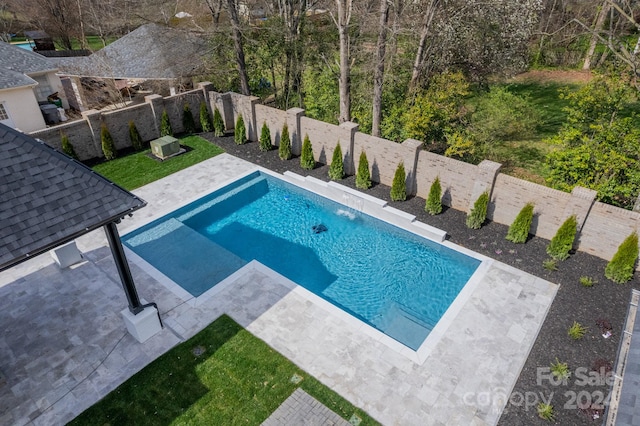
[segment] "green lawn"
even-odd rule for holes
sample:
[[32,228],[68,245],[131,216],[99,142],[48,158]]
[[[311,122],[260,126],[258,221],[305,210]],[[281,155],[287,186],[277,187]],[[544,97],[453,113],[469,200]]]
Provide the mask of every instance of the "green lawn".
[[96,165],[93,170],[126,189],[131,190],[152,182],[224,152],[221,148],[198,136],[188,136],[180,139],[180,144],[192,149],[188,152],[161,162],[147,156],[150,150],[143,151]]
[[[177,346],[150,364],[74,420],[69,425],[117,425],[122,424],[139,425],[198,425],[207,424],[230,425],[260,425],[297,387],[301,388],[348,421],[354,413],[363,420],[361,425],[378,424],[373,419],[293,364],[262,341],[249,333],[227,316],[222,316],[191,339]],[[297,385],[290,380],[295,373],[303,379]],[[203,355],[194,355],[198,349],[204,349]]]

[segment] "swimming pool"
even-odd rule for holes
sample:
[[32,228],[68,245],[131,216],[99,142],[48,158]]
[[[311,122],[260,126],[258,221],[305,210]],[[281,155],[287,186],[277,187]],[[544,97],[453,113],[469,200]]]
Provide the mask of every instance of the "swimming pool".
[[126,246],[196,298],[252,260],[256,260],[324,299],[414,350],[418,348],[478,267],[481,261],[419,236],[261,172],[254,172],[123,237]]

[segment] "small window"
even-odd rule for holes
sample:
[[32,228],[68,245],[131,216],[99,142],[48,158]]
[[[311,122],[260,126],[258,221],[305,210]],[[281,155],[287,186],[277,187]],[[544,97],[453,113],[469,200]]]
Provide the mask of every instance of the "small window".
[[0,121],[8,120],[9,118],[8,114],[3,103],[0,103]]

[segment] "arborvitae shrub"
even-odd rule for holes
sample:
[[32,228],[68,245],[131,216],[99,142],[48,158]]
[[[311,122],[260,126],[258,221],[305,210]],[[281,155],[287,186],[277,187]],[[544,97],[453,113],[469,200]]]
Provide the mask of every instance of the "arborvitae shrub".
[[609,279],[619,284],[628,282],[633,276],[639,253],[638,244],[638,236],[635,231],[622,242],[614,256],[607,265],[605,271],[605,276]]
[[442,195],[442,190],[440,181],[438,176],[436,177],[431,186],[425,205],[425,211],[432,215],[436,215],[441,213],[443,208],[441,199]]
[[371,178],[369,168],[368,160],[365,151],[362,151],[359,158],[358,166],[355,183],[357,188],[362,189],[369,189],[371,186]]
[[78,158],[77,154],[75,152],[73,145],[71,144],[67,135],[63,133],[61,133],[61,143],[62,151],[69,156],[77,160]]
[[214,136],[219,137],[223,136],[224,134],[224,123],[221,114],[217,108],[214,109],[213,122],[213,128]]
[[340,180],[344,177],[344,166],[342,152],[340,143],[338,142],[335,149],[333,153],[332,160],[329,170],[329,175],[330,179],[335,181]]
[[313,170],[316,163],[313,154],[313,150],[311,142],[307,134],[303,141],[301,152],[300,164],[303,169],[308,170]]
[[266,122],[264,122],[262,127],[261,132],[259,147],[261,151],[269,151],[271,148],[271,139],[270,130]]
[[102,150],[106,160],[113,160],[116,156],[116,152],[114,144],[113,139],[106,125],[104,123],[101,128],[101,142]]
[[467,216],[466,220],[466,224],[468,228],[475,229],[480,229],[485,221],[486,219],[487,209],[489,201],[489,194],[486,190],[478,198],[475,202],[473,207]]
[[521,210],[509,228],[506,239],[515,243],[526,243],[533,217],[534,205],[531,203],[527,203]]
[[[244,144],[246,141],[246,129],[245,127],[243,118],[241,114],[239,114],[237,119],[235,127],[234,138],[235,143],[239,145]],[[215,120],[214,122],[214,127],[215,125]]]
[[569,253],[572,248],[577,230],[577,220],[575,215],[568,217],[565,221],[559,228],[547,247],[546,252],[553,258],[559,260],[564,260],[569,257]]
[[134,121],[129,121],[129,133],[130,141],[132,146],[135,151],[139,151],[142,150],[143,146],[142,140]]
[[391,201],[402,201],[406,200],[406,177],[404,165],[401,161],[398,166],[395,172],[390,193]]
[[173,136],[173,132],[167,111],[163,109],[163,112],[161,116],[161,120],[160,133],[161,137],[166,136]]
[[292,156],[291,140],[290,140],[288,128],[287,124],[284,124],[283,127],[279,147],[279,157],[283,160],[289,160]]
[[188,103],[185,103],[183,109],[183,115],[182,119],[184,132],[188,134],[191,134],[195,132],[195,123],[193,115],[191,111]]
[[199,112],[201,128],[202,128],[202,132],[211,132],[213,127],[212,124],[210,114],[209,114],[207,106],[205,102],[201,102],[200,107],[200,112]]

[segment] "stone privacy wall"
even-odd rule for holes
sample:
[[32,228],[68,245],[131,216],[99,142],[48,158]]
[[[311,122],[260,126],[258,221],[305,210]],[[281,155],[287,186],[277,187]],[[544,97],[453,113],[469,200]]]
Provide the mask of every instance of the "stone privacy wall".
[[51,146],[61,150],[61,132],[67,135],[76,153],[81,161],[103,157],[101,146],[101,128],[103,124],[107,126],[113,138],[116,149],[123,149],[131,146],[128,125],[129,121],[134,121],[143,141],[147,142],[159,137],[159,132],[161,116],[165,109],[168,113],[173,132],[180,133],[184,131],[182,119],[184,104],[188,103],[194,118],[196,129],[201,129],[199,118],[199,110],[201,101],[211,106],[210,96],[212,87],[210,83],[200,83],[197,89],[165,98],[158,95],[147,96],[144,103],[111,111],[102,111],[90,110],[82,112],[83,120],[68,123],[31,133],[32,136],[42,140]]
[[294,154],[299,155],[302,141],[305,135],[309,135],[316,161],[325,164],[330,164],[337,142],[341,144],[346,174],[355,174],[360,153],[366,152],[373,180],[390,186],[398,164],[403,161],[407,175],[407,192],[426,199],[433,180],[438,176],[442,182],[444,204],[458,210],[468,212],[482,192],[487,191],[491,195],[487,218],[509,226],[525,204],[531,201],[535,206],[531,233],[546,239],[552,238],[561,224],[573,213],[578,217],[579,231],[576,248],[607,260],[611,259],[620,244],[631,232],[640,230],[640,212],[626,210],[595,201],[596,192],[577,186],[570,194],[499,173],[500,164],[485,160],[477,166],[422,150],[420,141],[409,139],[400,144],[358,132],[358,125],[350,122],[335,125],[305,117],[303,109],[295,108],[284,111],[259,104],[259,98],[232,93],[213,93],[211,83],[200,83],[197,89],[166,98],[156,95],[147,96],[143,104],[108,112],[84,111],[82,120],[31,133],[56,148],[61,149],[60,131],[65,132],[81,160],[102,157],[100,138],[100,126],[106,123],[118,149],[130,146],[127,123],[134,121],[144,141],[149,141],[158,137],[161,113],[166,109],[175,133],[183,132],[182,113],[185,102],[189,103],[198,130],[200,102],[206,102],[211,114],[216,108],[221,112],[227,131],[233,131],[239,113],[243,115],[249,141],[258,141],[262,125],[265,121],[270,129],[273,144],[278,146],[283,124],[288,124]]

